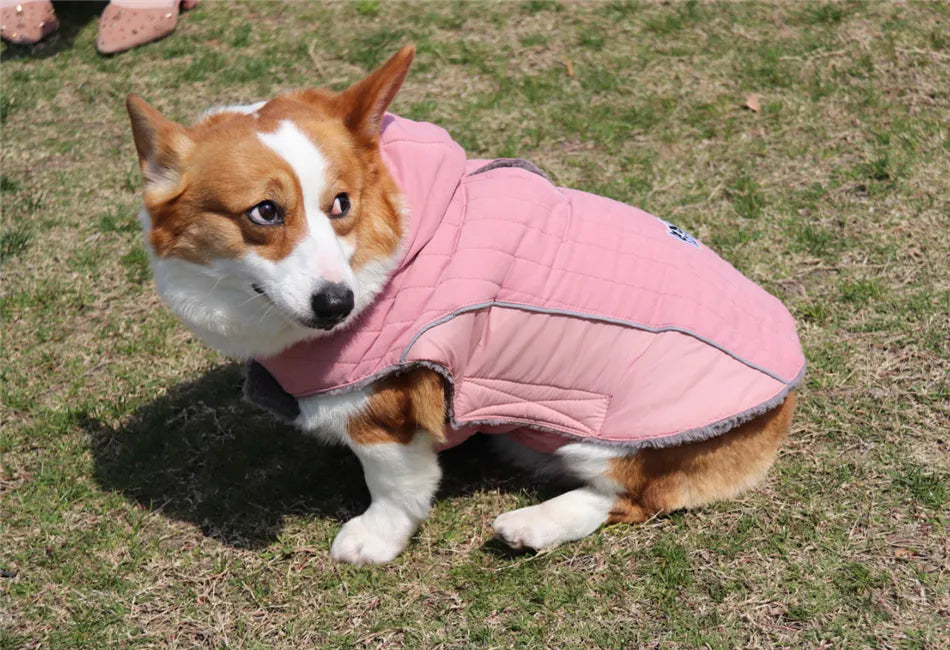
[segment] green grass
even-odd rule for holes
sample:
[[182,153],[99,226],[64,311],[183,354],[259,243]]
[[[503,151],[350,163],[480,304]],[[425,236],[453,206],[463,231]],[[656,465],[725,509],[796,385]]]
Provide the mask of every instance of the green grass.
[[[361,0],[344,3],[204,3],[162,42],[106,59],[94,53],[97,5],[57,3],[63,28],[36,49],[4,46],[0,68],[0,119],[3,143],[0,310],[4,364],[0,370],[0,647],[474,647],[947,647],[950,354],[950,39],[950,11],[941,3],[659,3],[635,1],[407,4]],[[473,157],[516,156],[532,159],[559,182],[639,205],[685,228],[784,301],[797,317],[810,367],[792,437],[764,485],[739,499],[629,527],[613,525],[575,544],[537,555],[514,555],[489,539],[493,516],[558,493],[498,463],[479,439],[444,455],[446,478],[433,513],[404,555],[386,567],[356,568],[329,563],[328,547],[341,523],[368,504],[357,461],[343,450],[326,448],[239,401],[240,369],[194,340],[161,305],[151,285],[136,218],[139,178],[122,98],[134,90],[176,119],[188,120],[210,105],[257,100],[288,88],[315,85],[343,88],[410,39],[417,44],[418,58],[393,110],[446,127]],[[742,108],[749,93],[762,97],[759,113]]]

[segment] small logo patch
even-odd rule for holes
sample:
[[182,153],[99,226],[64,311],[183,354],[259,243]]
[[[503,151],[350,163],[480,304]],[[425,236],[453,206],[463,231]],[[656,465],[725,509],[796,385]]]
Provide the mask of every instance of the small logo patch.
[[697,248],[699,247],[697,240],[688,233],[674,224],[661,220],[666,225],[668,234],[683,242],[691,245]]

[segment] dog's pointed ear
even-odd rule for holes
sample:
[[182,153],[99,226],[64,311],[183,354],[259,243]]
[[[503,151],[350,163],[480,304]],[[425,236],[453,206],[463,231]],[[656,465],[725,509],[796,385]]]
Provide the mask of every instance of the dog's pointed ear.
[[415,46],[409,43],[376,70],[341,93],[340,98],[344,121],[350,130],[367,141],[375,143],[378,137],[381,119],[400,88],[406,77],[415,53]]
[[168,183],[177,180],[184,159],[193,147],[193,142],[184,127],[164,117],[160,112],[136,95],[131,94],[127,96],[126,105],[131,121],[133,135],[143,175],[148,184]]

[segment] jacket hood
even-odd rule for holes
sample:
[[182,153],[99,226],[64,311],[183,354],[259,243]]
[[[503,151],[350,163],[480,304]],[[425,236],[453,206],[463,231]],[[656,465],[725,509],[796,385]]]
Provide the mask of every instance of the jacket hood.
[[466,170],[466,153],[444,129],[429,123],[417,122],[386,113],[381,126],[380,149],[384,164],[403,193],[409,212],[403,244],[404,255],[396,270],[403,268],[416,257],[421,249],[434,235],[453,197]]

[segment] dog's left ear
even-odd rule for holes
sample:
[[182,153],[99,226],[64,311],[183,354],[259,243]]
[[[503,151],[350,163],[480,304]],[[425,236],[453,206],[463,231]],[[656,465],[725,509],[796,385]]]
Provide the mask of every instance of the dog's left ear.
[[415,46],[411,44],[405,46],[375,71],[341,93],[340,100],[345,122],[348,128],[367,142],[375,143],[378,139],[380,123],[383,115],[397,93],[406,77],[415,53]]

